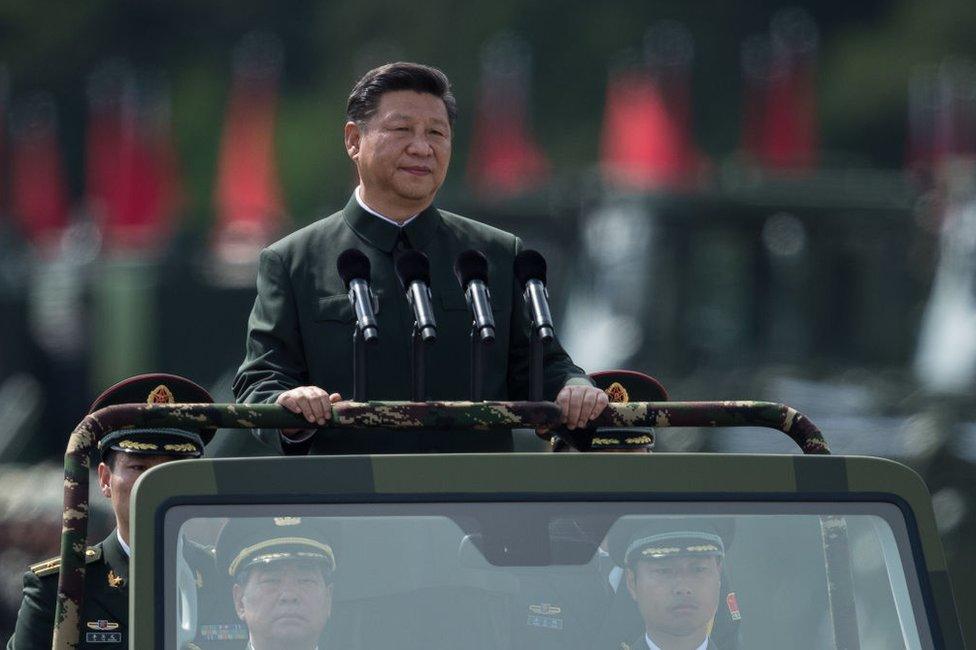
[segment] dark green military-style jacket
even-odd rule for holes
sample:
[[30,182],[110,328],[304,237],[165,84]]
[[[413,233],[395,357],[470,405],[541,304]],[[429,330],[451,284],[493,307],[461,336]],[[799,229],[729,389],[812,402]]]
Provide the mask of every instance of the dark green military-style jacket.
[[[86,553],[85,600],[81,618],[80,649],[128,648],[128,558],[114,530],[105,540],[89,548]],[[53,558],[31,566],[24,578],[23,600],[18,615],[14,633],[7,645],[7,650],[50,650],[52,643],[60,558]],[[200,638],[217,640],[239,627],[231,605],[219,608],[213,600],[204,599],[201,604]],[[212,549],[191,542],[184,546],[184,556],[195,576],[198,589],[215,587],[215,572]],[[225,596],[226,602],[232,601],[228,586]],[[225,643],[206,647],[225,648]]]
[[[408,244],[399,243],[400,228],[364,211],[353,196],[343,210],[287,236],[261,252],[257,283],[257,296],[248,324],[246,357],[235,378],[234,393],[240,403],[269,403],[285,390],[302,385],[317,385],[351,400],[353,385],[353,335],[356,317],[336,268],[337,257],[348,248],[360,249],[371,260],[372,288],[378,297],[379,344],[369,350],[367,396],[370,400],[405,400],[410,398],[410,346],[414,315],[394,272],[394,254],[408,246],[424,252],[430,258],[432,303],[438,328],[437,339],[427,354],[429,400],[463,400],[469,398],[471,314],[452,267],[459,253],[470,248],[482,251],[488,259],[490,289],[497,337],[484,362],[484,395],[487,400],[527,399],[529,368],[529,321],[513,270],[514,258],[523,245],[515,235],[430,206],[403,228]],[[504,450],[497,433],[466,434],[463,438],[441,433],[323,431],[318,434],[313,450],[321,453]],[[589,384],[589,380],[555,341],[545,349],[545,396],[552,400],[566,382]],[[261,434],[263,440],[280,450],[278,433],[268,431]]]
[[[80,649],[128,648],[128,560],[114,530],[105,540],[88,549],[86,554],[85,599],[81,619]],[[60,558],[54,558],[32,566],[24,577],[23,599],[18,615],[14,633],[7,645],[7,650],[48,650],[52,645],[58,579],[60,568]]]

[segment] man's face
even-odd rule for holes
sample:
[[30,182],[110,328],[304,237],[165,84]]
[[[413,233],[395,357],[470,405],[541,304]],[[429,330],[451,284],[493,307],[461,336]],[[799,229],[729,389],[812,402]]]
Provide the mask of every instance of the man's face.
[[99,464],[98,473],[100,488],[103,495],[111,500],[118,527],[122,533],[124,539],[128,540],[129,516],[129,504],[132,487],[137,478],[147,470],[160,464],[174,460],[173,456],[133,454],[113,451],[114,459],[112,466],[104,462]]
[[627,585],[632,597],[636,600],[648,633],[657,641],[665,642],[672,639],[703,640],[709,623],[716,613],[720,587],[720,559],[713,557],[676,557],[650,560],[640,560],[633,569],[627,570]]
[[421,210],[431,203],[447,172],[451,154],[451,127],[443,100],[433,95],[409,90],[387,92],[381,96],[377,111],[364,125],[348,122],[345,127],[345,141],[348,153],[357,166],[364,193],[363,200],[376,209],[390,209]]
[[314,647],[331,614],[332,586],[327,583],[320,564],[306,560],[286,560],[250,569],[244,584],[234,584],[233,595],[237,614],[246,624],[252,639],[261,640],[261,645],[271,647]]

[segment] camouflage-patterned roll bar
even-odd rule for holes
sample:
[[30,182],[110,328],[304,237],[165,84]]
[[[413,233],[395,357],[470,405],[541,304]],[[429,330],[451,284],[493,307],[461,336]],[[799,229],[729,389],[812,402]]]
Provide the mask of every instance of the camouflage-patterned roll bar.
[[[53,643],[54,650],[67,650],[78,647],[84,594],[85,561],[88,521],[89,475],[92,451],[101,437],[114,430],[133,427],[213,428],[303,428],[309,426],[305,419],[277,405],[187,404],[158,405],[132,404],[106,407],[86,416],[71,434],[65,455],[65,481],[61,549],[61,569],[59,577]],[[434,430],[469,429],[479,430],[525,428],[556,432],[561,427],[559,406],[551,402],[346,402],[334,405],[329,428],[429,429]],[[642,427],[767,427],[782,431],[795,441],[804,454],[829,454],[829,448],[816,426],[796,410],[778,403],[743,401],[716,402],[645,402],[613,403],[593,422],[591,426]],[[853,611],[852,589],[849,605]]]

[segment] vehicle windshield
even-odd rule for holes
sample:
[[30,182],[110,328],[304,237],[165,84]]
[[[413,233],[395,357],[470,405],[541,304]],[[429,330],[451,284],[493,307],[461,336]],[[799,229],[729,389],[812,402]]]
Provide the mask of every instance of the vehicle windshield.
[[306,505],[183,505],[170,507],[165,516],[161,621],[166,648],[219,647],[287,648],[508,649],[734,648],[803,650],[833,647],[834,638],[856,638],[860,648],[933,648],[903,515],[895,505],[879,503],[837,503],[443,502]]

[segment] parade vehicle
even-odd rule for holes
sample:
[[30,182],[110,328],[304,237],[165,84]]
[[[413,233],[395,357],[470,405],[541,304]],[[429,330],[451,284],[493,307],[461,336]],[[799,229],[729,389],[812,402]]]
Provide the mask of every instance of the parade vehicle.
[[[543,345],[554,336],[545,287],[545,261],[534,251],[519,252],[514,264],[531,316],[528,401],[483,401],[483,355],[494,336],[484,256],[474,250],[459,256],[456,270],[472,311],[470,401],[427,401],[425,356],[436,327],[429,301],[427,259],[417,250],[396,264],[416,317],[411,347],[411,402],[370,401],[366,393],[366,348],[378,335],[365,256],[351,249],[339,257],[339,271],[356,314],[353,336],[353,401],[334,403],[331,421],[315,435],[368,437],[370,431],[435,432],[443,436],[511,436],[512,429],[533,430],[563,453],[433,453],[202,459],[167,462],[144,473],[134,485],[130,512],[129,621],[83,620],[90,454],[107,433],[127,428],[137,430],[296,429],[307,427],[305,419],[278,405],[132,404],[105,406],[88,415],[72,432],[65,458],[65,501],[54,644],[57,650],[105,643],[143,649],[240,648],[347,649],[632,650],[648,646],[717,649],[954,649],[964,647],[928,491],[916,473],[888,459],[832,456],[821,432],[807,417],[784,404],[748,401],[674,402],[656,379],[621,370],[591,376],[611,402],[586,428],[566,429],[559,404],[543,400]],[[657,428],[766,427],[783,432],[798,445],[801,455],[610,453],[650,450]]]
[[[964,648],[928,490],[920,478],[904,465],[878,458],[832,456],[817,426],[789,406],[764,402],[628,401],[627,379],[607,391],[615,400],[588,430],[561,430],[559,407],[552,402],[353,402],[337,404],[326,436],[375,427],[448,431],[532,429],[589,453],[499,453],[281,457],[185,460],[163,464],[143,474],[133,491],[129,626],[111,636],[82,619],[89,457],[98,438],[123,427],[216,427],[245,429],[301,426],[300,417],[276,405],[114,405],[88,415],[71,435],[66,461],[64,528],[54,648],[65,649],[102,639],[134,649],[245,648],[249,632],[235,590],[233,563],[258,556],[265,562],[302,555],[301,544],[312,545],[307,557],[329,556],[331,585],[327,622],[318,648],[630,648],[642,638],[650,608],[635,604],[628,552],[648,548],[634,541],[634,531],[667,529],[712,535],[713,544],[688,548],[720,557],[721,586],[713,605],[690,598],[666,611],[673,618],[693,618],[705,610],[711,648]],[[766,427],[782,431],[798,445],[802,455],[606,453],[668,427]],[[234,538],[223,532],[246,520],[274,522],[271,536]],[[191,544],[216,547],[213,567],[193,566],[182,549]],[[666,554],[684,547],[670,534],[650,552]],[[290,533],[312,523],[321,537]],[[277,625],[308,623],[295,612]]]

